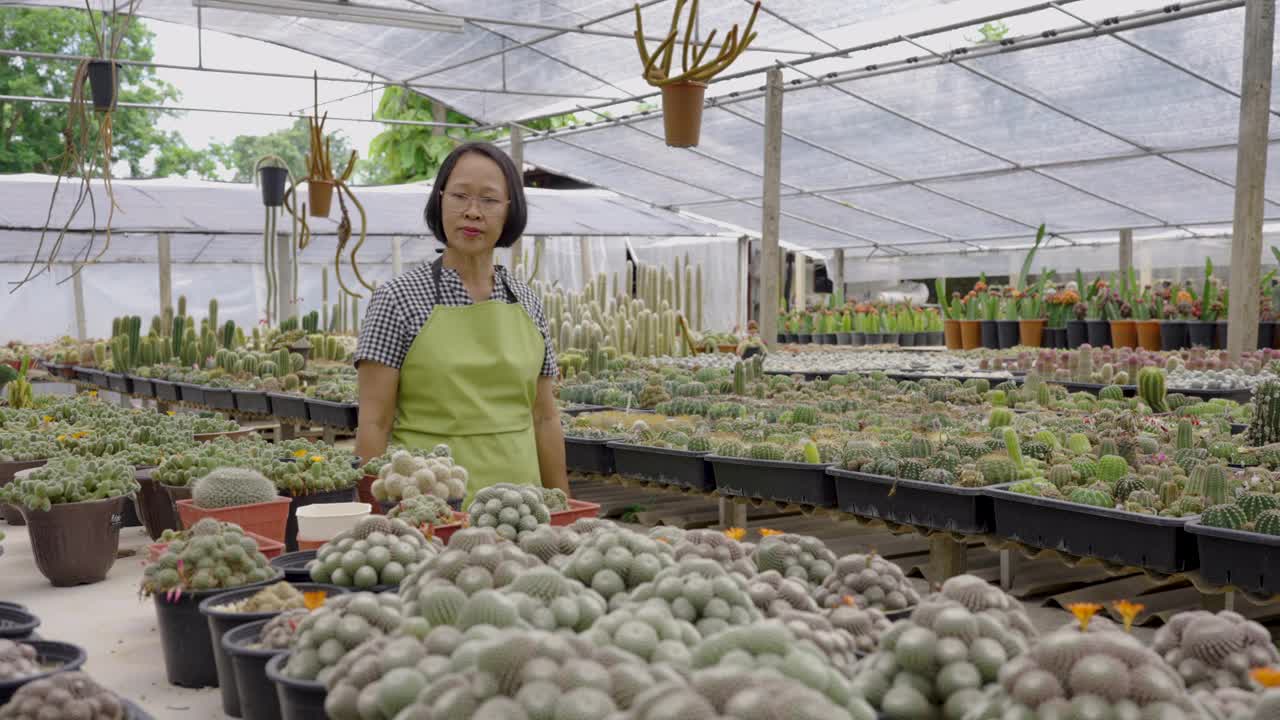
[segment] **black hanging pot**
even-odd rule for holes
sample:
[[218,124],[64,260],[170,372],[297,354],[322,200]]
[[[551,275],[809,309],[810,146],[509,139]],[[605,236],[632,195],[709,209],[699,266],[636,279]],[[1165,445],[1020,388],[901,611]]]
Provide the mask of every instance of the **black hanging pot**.
[[1214,344],[1214,338],[1216,327],[1215,322],[1189,322],[1187,327],[1188,337],[1188,346],[1193,347],[1212,348]]
[[[993,321],[996,326],[998,334],[998,349],[1005,349],[1017,346],[1019,342],[1019,322],[1016,320],[1001,320],[997,321]],[[984,347],[990,347],[985,345],[984,341]]]
[[1088,344],[1096,348],[1111,345],[1111,334],[1109,321],[1103,320],[1086,320]]
[[92,101],[96,110],[100,112],[110,111],[116,108],[118,81],[120,73],[120,64],[102,60],[91,60],[88,64],[88,80],[90,85]]
[[1187,346],[1187,322],[1178,320],[1166,320],[1160,324],[1161,350],[1168,351],[1181,349]]
[[1088,327],[1086,321],[1075,320],[1067,322],[1066,329],[1066,346],[1070,349],[1075,349],[1088,340]]
[[258,169],[263,205],[270,207],[279,207],[283,205],[288,175],[288,169],[283,167],[269,166],[263,166]]

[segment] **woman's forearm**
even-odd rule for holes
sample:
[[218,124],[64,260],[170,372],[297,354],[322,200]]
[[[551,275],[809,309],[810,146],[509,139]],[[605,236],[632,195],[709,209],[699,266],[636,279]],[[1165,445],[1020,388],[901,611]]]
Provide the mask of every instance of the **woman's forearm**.
[[361,412],[357,428],[355,451],[360,460],[362,465],[383,454],[386,450],[391,429],[388,425],[379,420],[366,420]]
[[558,416],[535,420],[534,426],[541,481],[544,488],[557,488],[569,495],[569,485],[567,475],[563,433]]

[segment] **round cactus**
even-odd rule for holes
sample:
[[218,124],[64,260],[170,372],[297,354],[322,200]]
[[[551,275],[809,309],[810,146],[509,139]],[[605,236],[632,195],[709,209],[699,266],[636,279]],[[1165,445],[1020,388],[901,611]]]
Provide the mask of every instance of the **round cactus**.
[[722,532],[704,529],[684,531],[662,526],[651,529],[650,536],[660,541],[667,541],[673,548],[674,557],[678,560],[691,557],[713,560],[719,563],[727,570],[749,577],[756,573],[756,568],[750,556],[754,546],[732,539]]
[[611,611],[595,622],[585,636],[598,646],[614,646],[631,653],[649,662],[664,662],[683,669],[689,667],[691,650],[701,641],[701,635],[691,623],[674,617],[670,604],[658,599],[642,603],[627,605]]
[[98,684],[86,673],[78,671],[56,673],[21,685],[4,706],[0,708],[0,720],[24,720],[28,718],[123,718],[133,715],[115,694]]
[[363,589],[369,589],[381,585],[397,585],[420,564],[433,557],[440,551],[441,546],[438,540],[425,538],[422,533],[401,519],[391,519],[380,516],[370,516],[363,519],[351,530],[339,534],[318,548],[316,558],[307,565],[313,581]]
[[39,673],[41,669],[34,646],[7,639],[0,639],[0,681],[8,682]]
[[141,590],[146,594],[160,593],[171,590],[206,590],[235,587],[267,580],[276,574],[254,540],[245,536],[242,529],[236,525],[205,518],[194,524],[190,529],[177,534],[169,541],[160,557],[145,567]]
[[1275,510],[1269,510],[1260,514],[1254,524],[1254,531],[1259,533],[1271,535],[1280,535],[1280,509]]
[[561,567],[561,571],[568,577],[578,580],[610,600],[616,595],[626,593],[655,578],[661,570],[674,563],[672,547],[667,544],[623,528],[616,527],[611,529],[598,531],[583,539],[578,548]]
[[[395,637],[379,636],[362,643],[344,655],[328,678],[325,714],[333,720],[392,720],[400,710],[412,702],[419,690],[427,685],[430,678],[447,670],[450,656],[464,640],[463,632],[447,625],[434,629],[422,639],[409,635]],[[497,633],[489,628],[481,628],[487,632]],[[362,695],[370,699],[361,703]]]
[[541,525],[535,530],[520,537],[518,543],[521,549],[545,562],[550,564],[570,555],[576,550],[581,541],[581,535],[568,527]]
[[1216,687],[1233,687],[1252,690],[1254,685],[1248,672],[1250,668],[1269,666],[1280,661],[1280,657],[1266,628],[1232,611],[1224,611],[1216,614],[1206,611],[1189,611],[1176,614],[1154,634],[1151,646],[1180,676],[1190,690],[1211,690]]
[[920,597],[899,566],[877,555],[850,554],[839,559],[831,576],[814,590],[814,599],[823,608],[835,608],[846,603],[846,598],[851,598],[856,607],[865,607],[891,611],[900,610],[919,604]]
[[1267,493],[1248,493],[1236,499],[1235,503],[1245,514],[1248,522],[1255,522],[1262,513],[1271,510],[1280,509],[1280,497]]
[[823,694],[837,704],[845,704],[852,694],[849,682],[841,670],[847,671],[847,663],[839,668],[833,664],[826,654],[813,642],[799,639],[786,623],[778,620],[770,620],[743,627],[733,628],[705,639],[693,650],[692,665],[695,670],[726,665],[746,672],[758,668],[773,668]]
[[262,474],[256,471],[244,468],[225,467],[214,470],[194,482],[191,497],[193,505],[202,508],[213,509],[270,502],[278,497],[277,487]]
[[446,500],[433,495],[417,495],[403,500],[387,513],[387,517],[394,519],[399,518],[413,527],[419,528],[449,524],[453,522],[453,512]]
[[807,585],[795,579],[785,577],[775,570],[770,570],[752,577],[747,586],[748,593],[755,606],[768,617],[775,617],[784,612],[798,611],[816,614],[819,610],[816,602],[811,596]]
[[1223,504],[1205,508],[1201,515],[1200,523],[1206,526],[1238,530],[1243,528],[1247,521],[1246,512],[1236,505]]
[[1115,500],[1109,493],[1102,489],[1090,487],[1090,488],[1077,487],[1073,489],[1067,497],[1070,502],[1086,505],[1111,508],[1115,506]]
[[694,672],[688,682],[667,683],[649,688],[635,698],[631,710],[618,716],[615,720],[724,720],[728,718],[748,718],[798,720],[875,720],[875,712],[865,701],[855,697],[840,705],[802,682],[773,669],[744,669],[728,666],[711,668]]
[[456,464],[448,454],[419,455],[407,450],[399,450],[392,453],[388,462],[383,463],[378,472],[378,479],[371,485],[371,491],[376,499],[383,501],[398,501],[420,495],[433,495],[443,500],[459,502],[466,496],[469,474],[465,468]]
[[825,617],[833,627],[843,630],[852,636],[856,651],[862,654],[868,654],[875,650],[883,633],[889,629],[891,623],[882,611],[875,608],[860,608],[855,605],[851,597],[847,602],[825,611]]
[[500,483],[482,489],[476,493],[468,511],[470,515],[472,527],[493,528],[502,538],[514,541],[522,534],[534,531],[538,526],[550,524],[550,512],[543,500],[540,488]]
[[546,631],[565,630],[573,632],[584,632],[606,613],[607,607],[606,601],[597,593],[583,586],[581,582],[566,577],[551,567],[526,569],[500,591],[515,604],[516,610],[522,620],[533,628]]
[[[761,620],[761,616],[748,593],[747,582],[741,576],[727,572],[716,562],[699,558],[687,558],[671,566],[660,570],[651,581],[642,583],[627,595],[617,594],[610,599],[610,607],[619,607],[628,602],[644,602],[656,599],[669,604],[674,616],[694,625],[704,638],[732,626],[745,625]],[[606,553],[606,565],[610,558]]]
[[[503,588],[526,570],[541,565],[540,561],[510,543],[501,541],[492,529],[469,528],[455,532],[447,549],[420,565],[400,583],[400,594],[405,603],[405,614],[414,624],[415,632],[420,635],[432,626],[457,624],[469,599],[483,591]],[[501,603],[502,599],[488,598],[491,603]]]
[[322,606],[311,613],[300,623],[290,645],[291,654],[283,672],[286,676],[302,680],[315,680],[328,683],[338,663],[347,652],[370,638],[391,634],[399,628],[403,619],[401,599],[396,594],[359,592],[345,595],[331,596]]
[[780,534],[765,536],[754,550],[753,559],[759,571],[775,570],[787,577],[792,577],[814,585],[820,584],[833,572],[837,559],[821,540],[810,536],[791,534]]
[[1020,602],[997,587],[974,575],[965,574],[950,578],[943,583],[936,594],[932,599],[945,599],[960,603],[972,612],[986,614],[998,619],[1001,623],[1020,635],[1029,644],[1038,636],[1038,632]]

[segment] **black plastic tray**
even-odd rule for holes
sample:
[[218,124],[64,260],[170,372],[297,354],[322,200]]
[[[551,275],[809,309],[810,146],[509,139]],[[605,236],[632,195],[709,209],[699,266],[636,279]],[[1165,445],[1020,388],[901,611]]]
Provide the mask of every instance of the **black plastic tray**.
[[217,388],[203,387],[204,400],[204,404],[214,409],[232,411],[236,410],[235,399],[230,388]]
[[1269,595],[1280,594],[1280,536],[1237,530],[1204,526],[1195,521],[1186,525],[1187,532],[1195,536],[1200,559],[1200,575],[1209,583],[1220,586],[1233,586],[1245,591]]
[[1232,423],[1230,430],[1231,434],[1236,435],[1245,433],[1249,425],[1240,423]]
[[132,391],[131,386],[130,377],[119,373],[102,373],[106,380],[108,389],[126,395],[131,394]]
[[821,507],[836,507],[837,499],[834,478],[826,473],[829,465],[781,461],[770,461],[710,455],[707,459],[713,470],[717,489],[723,495],[758,498]]
[[271,400],[265,392],[258,390],[231,390],[235,403],[236,409],[240,412],[268,415],[272,414],[272,405]]
[[174,383],[178,389],[179,399],[185,403],[199,405],[205,405],[205,387],[189,383]]
[[963,488],[918,481],[897,479],[832,467],[828,472],[834,479],[838,508],[844,512],[893,522],[956,532],[979,534],[988,533],[994,526],[994,514],[991,498],[983,492],[984,488]]
[[272,407],[272,414],[277,417],[292,420],[309,421],[307,398],[302,396],[277,393],[267,393]]
[[1252,390],[1248,388],[1241,388],[1226,390],[1192,389],[1168,388],[1167,393],[1179,393],[1191,397],[1197,397],[1205,400],[1220,399],[1227,399],[1243,404],[1251,402],[1252,398]]
[[565,445],[566,465],[569,470],[586,473],[611,474],[615,471],[614,451],[607,444],[616,441],[616,438],[593,439],[571,437],[565,437]]
[[326,426],[349,429],[357,427],[359,409],[357,403],[341,403],[311,398],[305,398],[309,418],[312,422]]
[[1162,573],[1176,573],[1200,567],[1196,540],[1186,531],[1185,526],[1191,518],[1169,518],[1085,505],[1011,492],[999,486],[983,489],[993,500],[996,534],[1031,546],[1057,550],[1072,555],[1098,558],[1108,562],[1147,569]]
[[151,380],[155,391],[155,396],[157,400],[172,402],[176,402],[180,400],[177,386],[173,382],[162,380]]
[[146,398],[151,398],[155,397],[155,387],[154,383],[151,379],[134,376],[130,376],[131,389],[133,395]]
[[94,385],[108,390],[110,386],[108,375],[105,371],[100,370],[96,370],[91,373],[90,380]]
[[[1087,392],[1097,396],[1102,388],[1110,386],[1108,384],[1047,380],[1047,382],[1063,386],[1069,392]],[[1121,385],[1125,397],[1134,397],[1137,393],[1137,385]]]
[[561,408],[561,412],[568,415],[575,416],[581,414],[600,411],[606,409],[602,406],[594,405],[574,405]]
[[311,582],[310,573],[306,566],[311,561],[315,559],[317,554],[317,550],[305,550],[285,553],[270,560],[270,565],[274,568],[283,571],[285,580],[291,583],[300,582]]
[[706,492],[714,491],[716,486],[712,471],[704,460],[710,453],[673,449],[657,448],[620,442],[608,442],[605,446],[613,451],[615,471],[622,475],[641,478],[662,484],[680,486]]
[[74,376],[73,378],[75,381],[87,384],[93,384],[93,377],[98,371],[92,368],[87,368],[79,366],[75,366],[73,369]]

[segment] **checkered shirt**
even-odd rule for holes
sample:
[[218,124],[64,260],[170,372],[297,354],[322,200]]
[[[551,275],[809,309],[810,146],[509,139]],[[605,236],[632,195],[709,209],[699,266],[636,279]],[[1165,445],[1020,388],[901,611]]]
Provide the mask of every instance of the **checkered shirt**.
[[[358,347],[352,362],[368,360],[399,369],[408,353],[411,345],[431,314],[434,296],[430,263],[425,263],[380,286],[374,291],[360,328]],[[544,340],[545,350],[541,375],[554,378],[558,371],[556,356],[552,346],[547,322],[540,299],[525,283],[512,277],[505,267],[495,264],[495,284],[493,298],[508,302],[513,295],[533,320]],[[458,272],[442,267],[440,301],[446,307],[459,307],[473,304]]]

